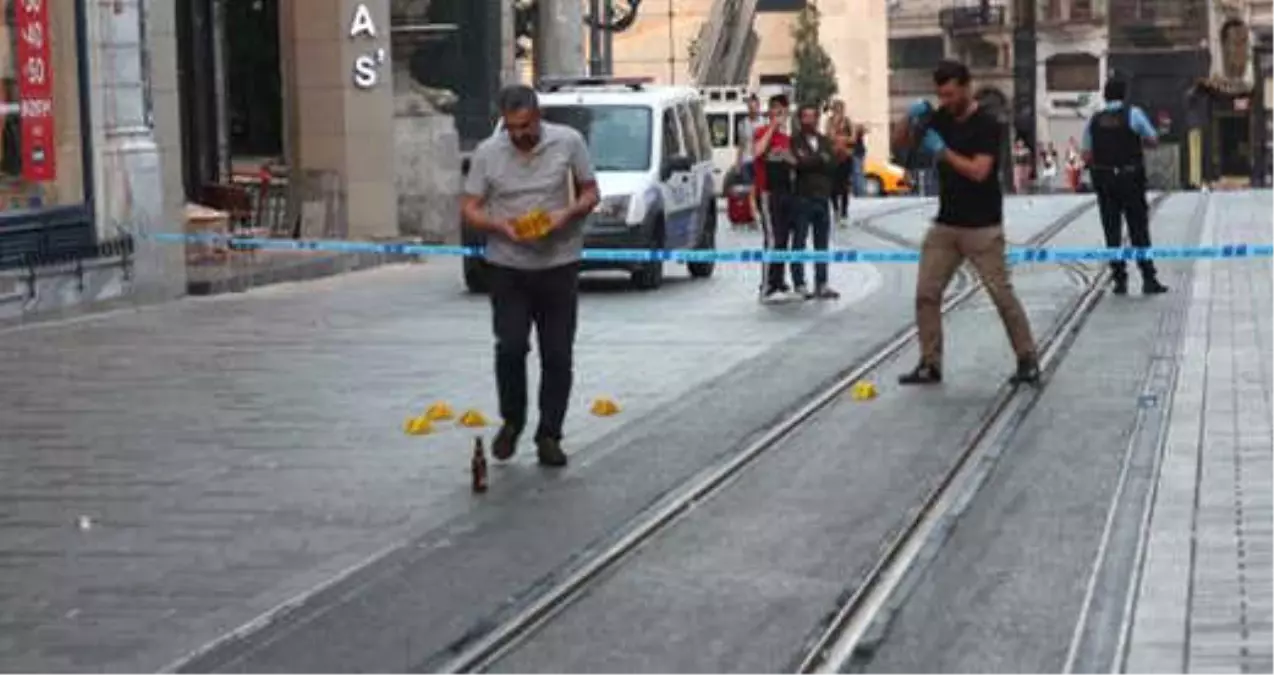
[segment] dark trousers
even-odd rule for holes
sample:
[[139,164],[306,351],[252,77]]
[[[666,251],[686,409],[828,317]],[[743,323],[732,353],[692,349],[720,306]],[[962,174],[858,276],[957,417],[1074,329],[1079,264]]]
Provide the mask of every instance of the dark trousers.
[[[1146,179],[1144,171],[1113,171],[1094,167],[1091,172],[1107,246],[1111,248],[1122,248],[1122,221],[1126,219],[1130,244],[1137,249],[1151,247],[1148,206],[1145,194],[1146,188]],[[1138,263],[1143,280],[1156,280],[1156,268],[1151,260],[1143,260]],[[1112,275],[1117,282],[1126,282],[1127,276],[1125,261],[1111,261]]]
[[[804,250],[809,236],[813,235],[813,244],[816,251],[827,251],[830,243],[831,215],[828,200],[823,198],[796,197],[796,220],[793,233],[792,250]],[[815,285],[825,285],[828,280],[828,263],[815,263]],[[794,263],[792,269],[793,282],[799,286],[805,284],[804,264]]]
[[[763,196],[765,215],[762,220],[764,227],[764,247],[768,250],[789,250],[792,244],[796,215],[796,205],[794,195],[768,192]],[[777,289],[784,287],[784,263],[768,263],[766,267],[765,285],[767,289]],[[804,274],[800,265],[792,264],[792,273],[794,282],[799,274]]]
[[490,265],[490,294],[493,312],[493,327],[496,340],[496,376],[501,415],[505,423],[521,432],[526,423],[527,395],[526,357],[530,347],[530,329],[535,327],[541,365],[541,376],[539,397],[540,419],[535,439],[561,439],[573,378],[573,348],[577,325],[579,264],[577,263],[544,270],[522,270]]
[[834,172],[833,191],[831,197],[832,206],[838,219],[847,218],[850,192],[854,174],[854,160],[850,158],[839,163]]

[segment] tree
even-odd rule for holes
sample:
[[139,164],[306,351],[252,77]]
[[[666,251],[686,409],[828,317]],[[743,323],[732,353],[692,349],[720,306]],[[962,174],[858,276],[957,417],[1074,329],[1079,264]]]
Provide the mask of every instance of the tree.
[[794,59],[795,71],[793,80],[796,102],[801,105],[809,104],[824,107],[838,92],[833,61],[819,42],[819,28],[820,20],[818,9],[809,3],[798,14],[796,23],[791,30],[794,41]]

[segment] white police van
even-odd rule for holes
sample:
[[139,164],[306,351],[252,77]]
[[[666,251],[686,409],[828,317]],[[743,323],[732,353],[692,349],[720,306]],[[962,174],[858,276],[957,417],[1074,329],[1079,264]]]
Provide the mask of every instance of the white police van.
[[[587,139],[602,201],[584,225],[586,248],[714,250],[718,212],[713,177],[713,150],[701,97],[693,88],[650,86],[646,78],[574,78],[546,80],[540,85],[539,102],[544,120],[572,126]],[[664,264],[617,261],[584,261],[583,269],[627,270],[637,288],[652,289],[662,285]],[[486,290],[483,260],[465,258],[465,283],[474,293]],[[686,263],[693,278],[711,277],[715,265],[710,262]],[[464,225],[461,238],[466,245],[482,245],[483,234]],[[503,133],[499,123],[494,133]]]

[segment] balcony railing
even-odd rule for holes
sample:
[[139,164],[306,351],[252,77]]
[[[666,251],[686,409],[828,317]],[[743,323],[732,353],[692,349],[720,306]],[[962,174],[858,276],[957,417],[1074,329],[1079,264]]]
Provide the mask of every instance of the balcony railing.
[[891,33],[898,32],[909,32],[929,30],[937,31],[939,27],[938,13],[932,11],[908,9],[893,9],[887,15],[888,28]]
[[1108,15],[1108,0],[1037,0],[1037,24],[1047,26],[1084,24],[1095,25],[1103,23]]
[[939,14],[939,21],[944,30],[954,33],[969,33],[1003,29],[1007,24],[1006,7],[1002,4],[994,2],[970,1],[955,3],[941,10]]
[[1196,48],[1200,41],[1206,39],[1208,22],[1206,3],[1202,0],[1110,0],[1111,47],[1119,49],[1132,48],[1154,49],[1171,48]]
[[1110,13],[1113,23],[1128,25],[1176,26],[1196,21],[1207,22],[1207,3],[1203,0],[1110,0]]

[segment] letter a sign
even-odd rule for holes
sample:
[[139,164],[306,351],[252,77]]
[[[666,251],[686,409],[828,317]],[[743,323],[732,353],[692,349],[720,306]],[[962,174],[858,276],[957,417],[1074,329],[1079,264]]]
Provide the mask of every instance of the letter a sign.
[[350,38],[356,38],[361,36],[376,37],[376,28],[370,11],[365,3],[359,3],[357,7],[351,24],[350,33]]

